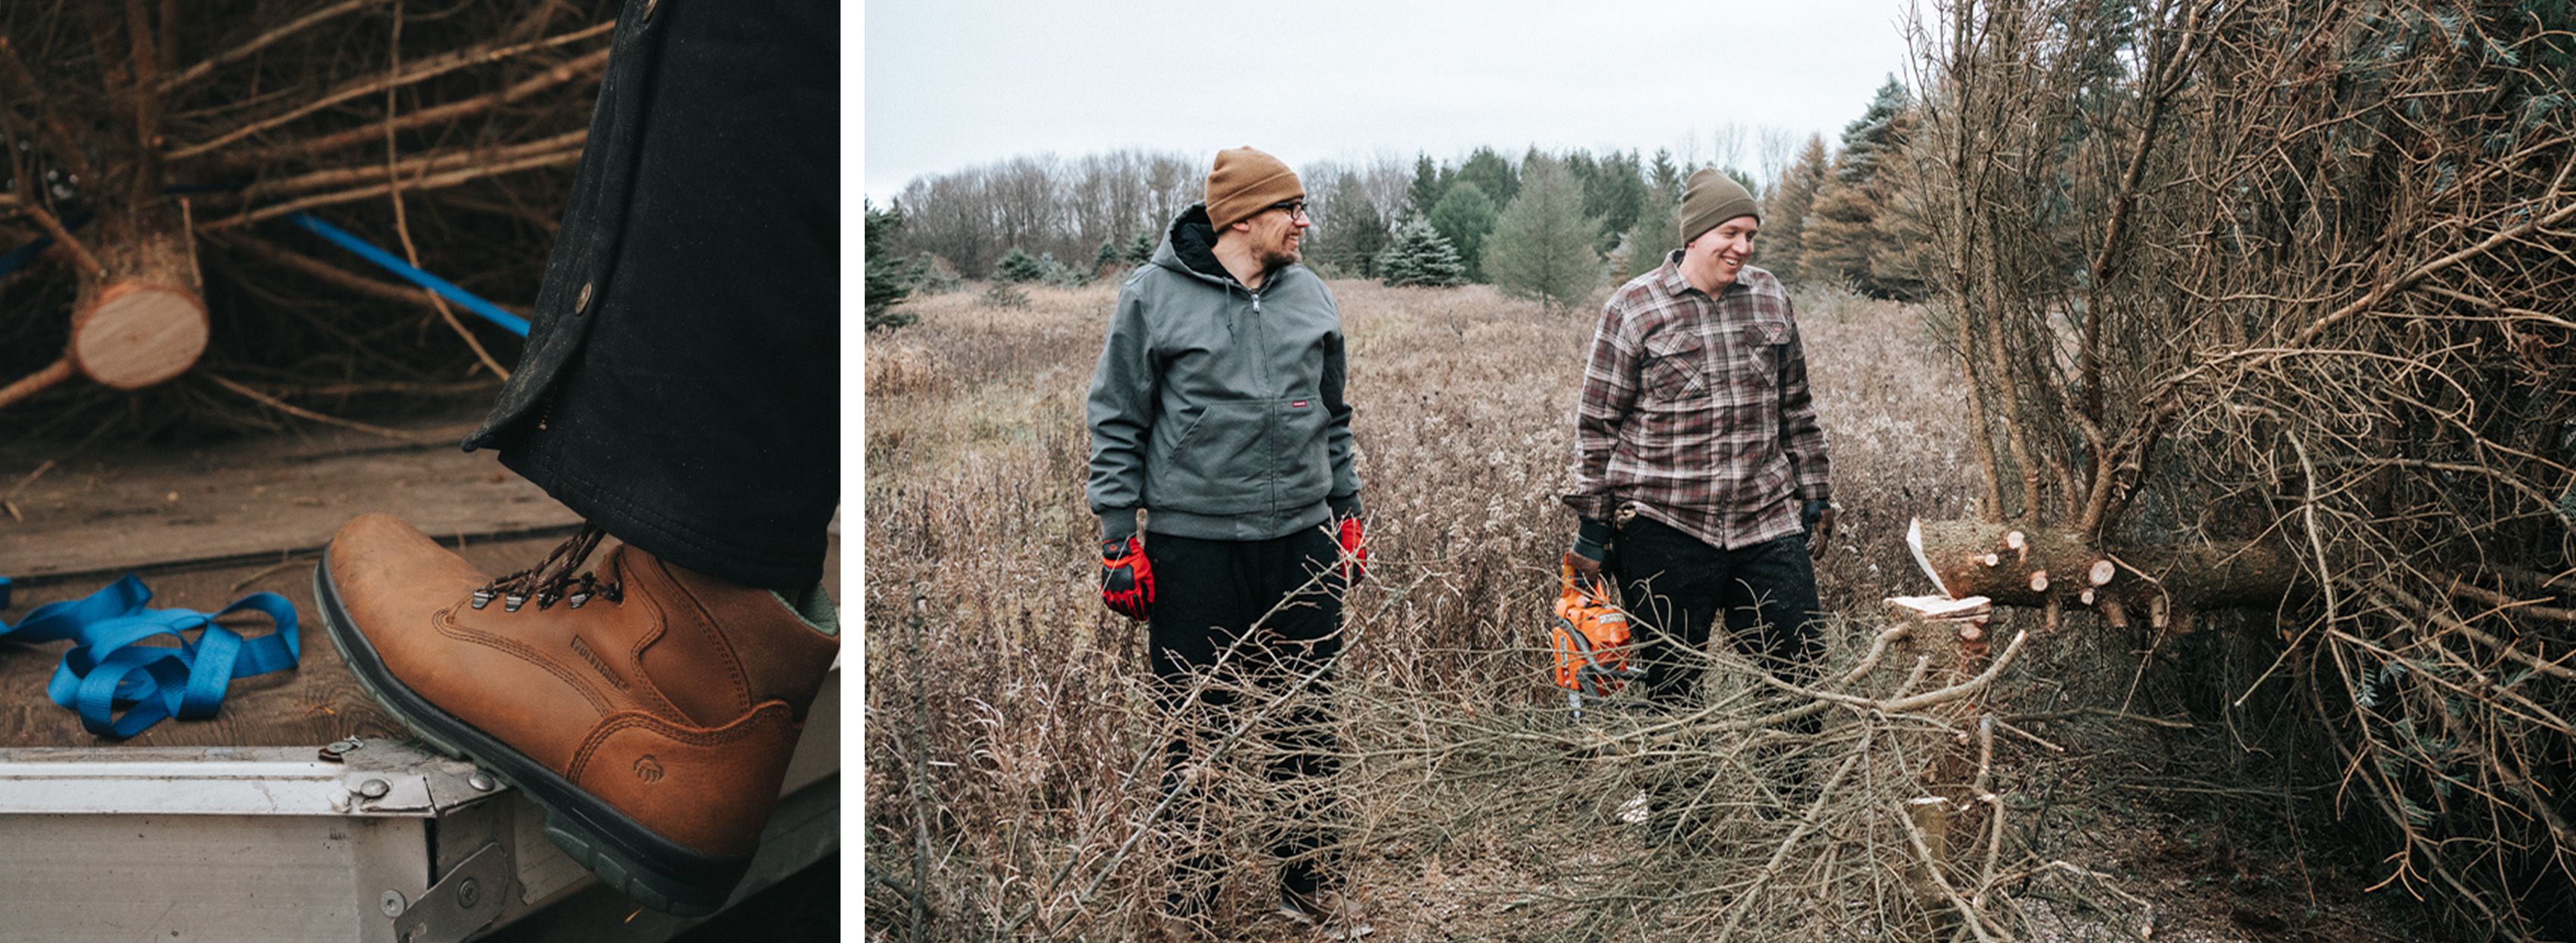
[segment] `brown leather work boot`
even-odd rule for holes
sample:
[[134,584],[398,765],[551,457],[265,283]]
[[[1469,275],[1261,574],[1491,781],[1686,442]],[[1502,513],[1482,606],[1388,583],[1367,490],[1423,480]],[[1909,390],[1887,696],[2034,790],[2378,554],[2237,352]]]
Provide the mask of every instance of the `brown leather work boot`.
[[594,572],[573,576],[602,536],[587,526],[535,569],[494,580],[398,518],[374,513],[342,527],[316,570],[316,600],[331,637],[365,689],[425,740],[494,772],[548,809],[547,835],[609,885],[649,906],[685,916],[720,908],[748,866],[811,703],[839,648],[829,603],[816,588],[797,610],[768,590],[734,584],[668,564],[632,546],[617,546]]

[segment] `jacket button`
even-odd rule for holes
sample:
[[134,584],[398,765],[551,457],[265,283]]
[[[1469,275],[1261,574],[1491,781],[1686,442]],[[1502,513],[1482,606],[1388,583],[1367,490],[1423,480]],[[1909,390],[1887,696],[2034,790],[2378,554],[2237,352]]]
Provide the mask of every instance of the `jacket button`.
[[593,284],[586,282],[578,291],[573,308],[573,314],[585,313],[593,293]]

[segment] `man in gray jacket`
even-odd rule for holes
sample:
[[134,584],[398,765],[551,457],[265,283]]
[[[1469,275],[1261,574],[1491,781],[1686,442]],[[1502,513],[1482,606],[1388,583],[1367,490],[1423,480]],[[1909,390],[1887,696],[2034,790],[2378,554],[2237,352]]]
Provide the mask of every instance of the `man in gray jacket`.
[[[1161,705],[1183,731],[1168,745],[1165,789],[1184,790],[1229,726],[1263,713],[1241,695],[1295,693],[1300,705],[1318,705],[1339,647],[1340,596],[1365,565],[1340,324],[1333,297],[1318,275],[1296,264],[1307,219],[1302,186],[1286,164],[1248,146],[1218,153],[1203,201],[1176,219],[1152,258],[1123,284],[1086,403],[1092,441],[1087,498],[1102,522],[1103,599],[1120,614],[1145,621]],[[1284,798],[1271,809],[1289,822],[1272,847],[1282,859],[1282,913],[1301,922],[1346,924],[1352,919],[1326,824],[1333,815],[1328,783],[1338,748],[1319,707],[1270,712],[1262,739],[1276,752],[1268,777]],[[1205,904],[1195,896],[1222,859],[1185,852],[1173,905],[1185,917]],[[1166,827],[1176,833],[1195,829],[1198,817],[1184,812]],[[1218,671],[1216,684],[1194,685],[1195,672]]]

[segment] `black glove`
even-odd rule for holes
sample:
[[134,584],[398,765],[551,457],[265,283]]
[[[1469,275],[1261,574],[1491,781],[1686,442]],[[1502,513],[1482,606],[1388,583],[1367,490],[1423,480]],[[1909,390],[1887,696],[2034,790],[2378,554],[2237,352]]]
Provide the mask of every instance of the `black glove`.
[[1121,540],[1104,540],[1100,546],[1102,567],[1101,580],[1103,602],[1112,610],[1129,618],[1142,621],[1148,618],[1148,608],[1154,599],[1154,583],[1149,561],[1143,551],[1140,539],[1132,535]]
[[1802,502],[1800,513],[1801,522],[1807,533],[1807,543],[1812,556],[1819,556],[1827,545],[1835,528],[1837,512],[1829,500],[1813,499]]
[[1608,555],[1608,545],[1614,532],[1610,522],[1581,517],[1567,564],[1572,570],[1578,581],[1587,584],[1599,581]]

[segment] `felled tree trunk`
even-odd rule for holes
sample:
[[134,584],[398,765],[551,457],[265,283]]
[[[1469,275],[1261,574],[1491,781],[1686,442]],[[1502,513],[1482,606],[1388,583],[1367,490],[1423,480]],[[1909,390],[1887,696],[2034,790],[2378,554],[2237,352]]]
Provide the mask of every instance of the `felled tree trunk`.
[[93,241],[78,240],[47,216],[42,218],[58,243],[54,250],[79,272],[68,347],[60,360],[39,371],[0,388],[0,408],[78,375],[114,389],[134,390],[165,382],[185,372],[205,350],[211,332],[185,211],[178,206],[154,206],[139,210],[113,209],[104,214]]
[[[1933,706],[1928,710],[1939,723],[1925,748],[1932,758],[1921,771],[1923,794],[1907,801],[1904,813],[1924,845],[1918,856],[1909,860],[1904,873],[1937,934],[1954,927],[1949,900],[1957,887],[1977,881],[1981,837],[1990,823],[1991,734],[1982,694]],[[1905,648],[1924,656],[1925,688],[1941,689],[1964,683],[1988,667],[1991,640],[1986,627],[1992,614],[1991,603],[1942,601],[1934,596],[1889,598],[1890,614],[1908,629]],[[1974,746],[1965,737],[1970,730],[1981,734]]]
[[2267,544],[2130,546],[2114,551],[2090,546],[2069,532],[2051,529],[2026,531],[2004,524],[1975,521],[1915,521],[1907,537],[1919,563],[1949,597],[1985,596],[1997,604],[2026,607],[2081,607],[2098,609],[2116,625],[2126,625],[2132,616],[2143,613],[2155,628],[2167,628],[2174,612],[2234,608],[2270,608],[2308,590],[2302,572],[2288,554]]
[[130,212],[111,213],[102,222],[96,253],[97,271],[84,273],[73,308],[69,356],[80,373],[103,385],[122,390],[138,389],[173,379],[193,365],[208,343],[210,324],[184,215],[175,205]]

